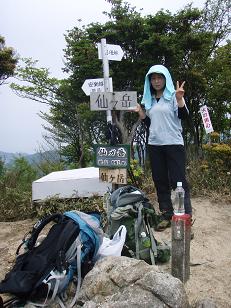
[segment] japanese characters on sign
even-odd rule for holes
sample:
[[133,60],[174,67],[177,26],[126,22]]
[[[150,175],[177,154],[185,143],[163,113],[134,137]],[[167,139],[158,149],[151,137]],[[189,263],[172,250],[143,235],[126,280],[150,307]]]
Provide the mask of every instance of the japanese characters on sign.
[[95,166],[100,168],[104,167],[109,168],[125,168],[123,169],[129,168],[130,160],[130,149],[129,145],[117,145],[113,146],[109,145],[94,145],[95,157]]
[[[120,45],[116,45],[108,44],[106,46],[105,56],[106,55],[108,60],[121,61],[122,57],[123,57],[124,53]],[[98,50],[98,58],[101,59],[102,59],[102,55],[101,44],[99,43],[97,44]]]
[[202,117],[204,127],[206,131],[206,133],[210,133],[214,131],[213,128],[210,118],[207,106],[205,105],[200,108],[200,112]]
[[92,92],[90,95],[90,106],[91,110],[96,110],[100,111],[105,110],[130,110],[135,109],[135,108],[137,104],[137,92],[135,91],[124,91],[120,92]]
[[99,171],[99,177],[100,181],[105,182],[116,184],[127,184],[127,170],[125,169],[110,169],[100,168]]
[[[86,79],[83,84],[81,88],[85,93],[86,95],[90,95],[91,92],[103,92],[104,90],[104,79],[102,78],[99,78],[95,79]],[[112,88],[112,78],[109,78],[110,87]]]

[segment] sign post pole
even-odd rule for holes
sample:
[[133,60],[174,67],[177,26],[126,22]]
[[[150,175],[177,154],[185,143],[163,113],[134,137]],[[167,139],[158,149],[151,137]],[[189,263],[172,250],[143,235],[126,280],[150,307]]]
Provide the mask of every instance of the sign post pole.
[[[83,91],[88,95],[90,92],[90,109],[93,110],[106,111],[108,128],[110,132],[108,140],[110,144],[109,146],[103,145],[99,150],[95,149],[97,157],[96,161],[100,168],[100,179],[105,182],[106,181],[112,183],[112,189],[115,190],[118,186],[118,184],[127,184],[127,168],[129,164],[126,156],[130,157],[130,151],[126,151],[126,145],[115,145],[117,142],[114,133],[112,110],[132,110],[136,106],[137,96],[137,92],[131,91],[113,92],[112,80],[109,76],[109,60],[117,61],[121,61],[123,54],[122,48],[118,45],[107,44],[104,37],[98,45],[98,58],[102,59],[103,67],[103,83],[100,79],[94,80],[90,79],[85,81],[82,87]],[[98,86],[93,88],[92,82]],[[104,92],[101,91],[103,87]]]
[[[103,68],[104,84],[104,88],[105,92],[112,92],[113,90],[114,89],[110,89],[109,76],[109,63],[107,55],[107,48],[106,39],[104,38],[102,39],[101,40],[101,50],[102,56]],[[112,115],[111,110],[107,110],[107,123],[111,123],[112,125]]]
[[[101,40],[101,48],[102,56],[103,68],[104,86],[105,92],[112,92],[113,90],[114,89],[110,89],[109,76],[109,61],[107,55],[107,48],[106,39],[104,38],[102,39]],[[112,118],[112,114],[111,110],[107,110],[107,121],[108,125],[113,125]],[[116,184],[112,184],[112,189],[113,191],[117,189],[118,187],[118,185]]]

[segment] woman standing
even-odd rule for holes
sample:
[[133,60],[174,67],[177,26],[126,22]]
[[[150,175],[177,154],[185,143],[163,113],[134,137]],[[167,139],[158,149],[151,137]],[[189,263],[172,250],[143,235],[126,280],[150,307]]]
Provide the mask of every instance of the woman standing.
[[152,177],[156,188],[160,212],[162,213],[161,220],[156,230],[163,230],[171,225],[171,218],[173,214],[173,206],[171,200],[171,189],[176,189],[177,182],[181,182],[185,192],[185,213],[192,215],[189,187],[186,180],[185,169],[186,160],[185,157],[184,143],[182,135],[182,131],[181,120],[190,114],[185,103],[184,96],[184,81],[181,85],[177,82],[175,91],[172,78],[167,68],[162,65],[154,65],[149,70],[145,78],[143,98],[141,104],[145,107],[144,111],[139,104],[136,110],[142,120],[150,122],[149,130],[148,145],[149,156],[151,165]]

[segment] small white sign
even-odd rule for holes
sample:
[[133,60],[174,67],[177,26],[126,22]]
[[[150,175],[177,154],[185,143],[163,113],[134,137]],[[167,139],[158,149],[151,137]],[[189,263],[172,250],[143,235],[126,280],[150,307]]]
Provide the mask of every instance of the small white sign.
[[100,111],[105,110],[133,110],[136,108],[137,104],[137,92],[135,91],[123,91],[121,92],[100,92],[98,93],[94,92],[90,93],[90,109],[96,111],[96,110]]
[[[107,46],[105,53],[105,56],[106,54],[108,60],[121,61],[122,57],[123,57],[124,53],[120,45],[116,45],[109,44],[105,45]],[[98,58],[101,59],[102,59],[102,55],[101,44],[99,43],[97,44],[98,50]]]
[[205,105],[200,108],[201,117],[202,115],[203,124],[207,134],[212,132],[214,131],[213,128],[210,118],[207,106]]
[[[85,94],[89,96],[91,92],[103,92],[105,90],[104,87],[104,79],[102,78],[98,78],[96,79],[86,79],[81,87]],[[112,78],[109,78],[109,81],[110,89],[112,89]]]

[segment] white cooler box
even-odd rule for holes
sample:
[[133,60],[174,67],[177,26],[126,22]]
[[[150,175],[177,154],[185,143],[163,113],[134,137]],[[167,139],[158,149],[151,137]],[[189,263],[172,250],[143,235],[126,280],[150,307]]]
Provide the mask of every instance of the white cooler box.
[[43,200],[50,197],[55,196],[62,198],[67,198],[90,197],[96,195],[101,196],[107,192],[108,188],[112,188],[112,183],[100,182],[99,179],[99,168],[91,167],[87,168],[84,168],[53,172],[37,180],[32,183],[32,201]]

